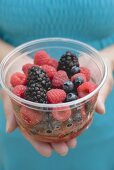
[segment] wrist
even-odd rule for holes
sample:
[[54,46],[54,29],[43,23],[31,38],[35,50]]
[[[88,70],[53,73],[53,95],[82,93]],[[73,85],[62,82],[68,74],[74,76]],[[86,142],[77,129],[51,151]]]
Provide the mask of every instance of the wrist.
[[9,44],[5,42],[0,39],[0,63],[1,61],[8,53],[14,49],[14,47]]
[[108,66],[113,72],[114,70],[114,56],[110,55],[110,54],[105,52],[104,54],[104,52],[100,52],[100,54],[103,59]]

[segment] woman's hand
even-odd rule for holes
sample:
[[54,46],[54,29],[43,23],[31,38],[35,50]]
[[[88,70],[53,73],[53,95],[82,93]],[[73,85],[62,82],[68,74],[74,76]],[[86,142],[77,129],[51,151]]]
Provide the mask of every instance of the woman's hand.
[[114,52],[112,56],[112,52],[111,50],[113,49],[108,49],[108,48],[100,52],[101,55],[108,68],[108,72],[107,79],[104,85],[101,89],[97,100],[96,111],[97,112],[101,114],[105,113],[105,102],[108,95],[111,91],[113,87],[113,82],[114,84],[113,79],[114,63]]
[[[32,145],[40,154],[47,157],[51,156],[53,150],[54,150],[61,155],[63,155],[63,156],[67,154],[69,149],[70,148],[74,148],[76,145],[76,139],[69,140],[68,142],[54,143],[49,144],[47,143],[35,141],[31,136],[26,133],[24,133],[22,132],[24,136]],[[11,132],[15,130],[17,127],[17,125],[15,117],[13,111],[12,105],[10,100],[6,93],[3,91],[2,90],[2,95],[4,106],[5,113],[6,117],[6,130],[7,132]]]

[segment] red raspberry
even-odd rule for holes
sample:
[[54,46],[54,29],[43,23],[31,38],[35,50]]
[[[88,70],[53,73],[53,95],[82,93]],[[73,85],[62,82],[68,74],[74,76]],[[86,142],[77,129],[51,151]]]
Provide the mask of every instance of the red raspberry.
[[85,75],[81,73],[78,73],[76,74],[71,77],[71,81],[74,82],[74,81],[77,77],[81,77],[84,81],[85,83],[87,81]]
[[52,104],[60,103],[64,101],[66,97],[66,94],[64,90],[58,89],[52,89],[47,92],[47,96],[49,103],[54,103]]
[[28,75],[28,70],[33,66],[35,65],[30,63],[29,63],[24,65],[23,65],[22,69],[26,76]]
[[43,50],[40,51],[36,52],[35,56],[34,57],[34,64],[41,66],[46,64],[47,66],[50,59],[50,56]]
[[40,67],[46,72],[46,73],[51,80],[56,73],[57,72],[55,68],[51,66],[47,65],[44,65]]
[[52,81],[52,85],[57,88],[60,88],[64,83],[65,82],[68,80],[69,80],[69,79],[65,71],[60,70],[60,71],[57,72],[54,76]]
[[80,67],[80,73],[83,73],[86,77],[87,81],[89,81],[91,77],[91,73],[89,69],[85,67]]
[[86,96],[87,95],[96,89],[97,85],[91,82],[86,82],[84,83],[77,88],[78,95],[80,98]]
[[18,72],[14,73],[11,77],[10,82],[12,85],[14,87],[18,85],[26,85],[26,81],[27,81],[25,74]]
[[50,61],[49,59],[47,65],[51,65],[53,67],[57,70],[58,65],[58,61],[52,58],[50,58]]
[[12,92],[16,95],[23,98],[24,97],[24,93],[26,89],[26,86],[22,85],[18,85],[13,88]]
[[68,120],[69,119],[71,115],[71,111],[70,107],[66,106],[68,107],[63,107],[55,108],[53,109],[52,114],[55,119],[59,121],[63,121],[61,122]]
[[42,113],[28,108],[24,106],[22,106],[20,110],[20,114],[21,118],[24,122],[25,124],[30,125],[34,125],[38,123],[42,120],[43,116]]

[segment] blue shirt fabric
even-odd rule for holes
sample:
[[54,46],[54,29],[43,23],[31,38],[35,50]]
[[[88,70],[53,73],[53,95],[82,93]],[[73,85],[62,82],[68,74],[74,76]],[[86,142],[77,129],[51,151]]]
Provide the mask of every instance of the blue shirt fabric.
[[[14,0],[10,1],[6,0],[0,0],[0,37],[7,42],[15,46],[17,46],[27,41],[39,38],[50,37],[62,37],[71,38],[83,41],[93,46],[98,50],[100,50],[114,43],[114,0],[98,0],[94,1],[88,0],[43,0]],[[45,158],[39,155],[27,141],[23,137],[19,131],[17,130],[11,134],[5,134],[5,119],[2,102],[1,100],[0,104],[0,170],[45,170],[51,170],[55,169],[64,170],[72,170],[70,169],[79,170],[114,170],[114,160],[113,156],[114,150],[113,144],[114,146],[114,107],[113,103],[114,97],[114,89],[109,96],[106,103],[106,114],[102,116],[95,114],[94,121],[90,128],[79,137],[78,138],[78,145],[76,149],[70,150],[69,154],[65,157],[61,157],[57,154],[55,152],[51,158]]]

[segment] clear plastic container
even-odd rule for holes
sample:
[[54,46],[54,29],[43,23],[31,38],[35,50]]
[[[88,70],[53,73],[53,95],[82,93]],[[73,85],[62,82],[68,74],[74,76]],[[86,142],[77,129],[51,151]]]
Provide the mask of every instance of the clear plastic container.
[[[48,38],[46,39],[41,39],[32,41],[22,45],[17,48],[7,55],[4,59],[1,64],[1,84],[3,88],[9,96],[12,102],[13,107],[15,116],[18,124],[21,131],[25,131],[35,139],[40,141],[47,142],[55,142],[66,141],[79,135],[90,125],[93,119],[95,105],[99,91],[103,85],[105,81],[107,73],[107,69],[102,59],[97,51],[93,48],[81,42],[73,40],[61,38]],[[76,54],[79,58],[80,65],[86,67],[90,69],[92,75],[91,80],[97,84],[97,88],[93,92],[86,96],[77,100],[71,102],[55,104],[46,104],[36,103],[22,99],[22,98],[18,97],[11,92],[10,78],[11,74],[17,71],[22,71],[22,66],[26,63],[32,62],[34,55],[38,50],[44,50],[48,52],[50,56],[59,60],[62,54],[63,54],[67,51],[71,51]],[[27,113],[31,116],[35,116],[36,120],[34,124],[29,121],[27,117],[23,117],[21,113],[23,109],[27,109]],[[62,120],[56,120],[53,116],[53,112],[62,116],[67,113],[67,120],[60,119]]]

